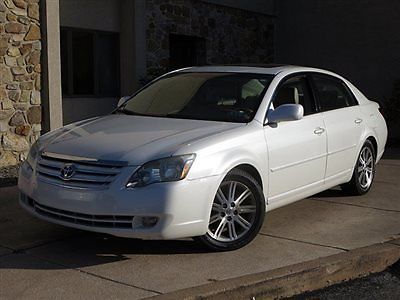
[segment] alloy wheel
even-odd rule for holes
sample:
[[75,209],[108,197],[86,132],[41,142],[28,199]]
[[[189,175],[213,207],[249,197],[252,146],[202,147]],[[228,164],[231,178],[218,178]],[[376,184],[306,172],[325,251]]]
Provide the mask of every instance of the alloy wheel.
[[256,200],[249,187],[242,183],[237,181],[226,181],[221,184],[214,199],[209,225],[208,234],[212,238],[221,242],[232,242],[238,240],[251,230],[256,218],[257,212]]
[[369,147],[364,147],[360,153],[358,162],[357,171],[358,181],[361,187],[361,188],[365,190],[369,188],[372,183],[374,174],[374,157],[372,151]]

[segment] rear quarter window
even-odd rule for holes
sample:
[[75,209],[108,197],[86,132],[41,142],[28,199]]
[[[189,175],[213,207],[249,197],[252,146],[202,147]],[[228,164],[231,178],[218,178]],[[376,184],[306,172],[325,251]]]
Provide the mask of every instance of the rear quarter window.
[[330,76],[322,75],[313,75],[313,80],[320,106],[322,111],[328,111],[348,107],[353,106],[358,104],[355,97],[345,83],[341,80]]

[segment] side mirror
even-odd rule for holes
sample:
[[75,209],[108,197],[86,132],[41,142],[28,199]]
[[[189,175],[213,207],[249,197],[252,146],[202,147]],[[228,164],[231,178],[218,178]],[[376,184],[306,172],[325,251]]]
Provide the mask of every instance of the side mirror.
[[130,96],[124,96],[120,98],[118,102],[117,107],[119,107],[123,104],[132,97]]
[[269,112],[269,113],[267,117],[269,125],[270,124],[275,124],[280,122],[289,121],[293,121],[302,119],[304,115],[304,110],[302,105],[298,104],[284,104]]

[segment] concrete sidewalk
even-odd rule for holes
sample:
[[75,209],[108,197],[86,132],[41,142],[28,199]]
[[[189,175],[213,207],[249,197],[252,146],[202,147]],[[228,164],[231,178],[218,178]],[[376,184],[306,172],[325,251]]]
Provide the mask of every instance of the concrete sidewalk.
[[34,219],[21,210],[17,203],[17,191],[15,187],[1,188],[0,193],[0,299],[25,298],[75,298],[79,299],[110,298],[128,298],[135,299],[158,295],[218,281],[271,270],[383,242],[400,237],[400,158],[397,151],[388,152],[387,158],[379,163],[374,186],[368,195],[361,197],[346,197],[338,190],[331,190],[280,209],[267,214],[265,224],[255,241],[243,249],[226,253],[208,253],[199,248],[190,240],[168,241],[146,241],[123,239],[73,230],[50,224]]

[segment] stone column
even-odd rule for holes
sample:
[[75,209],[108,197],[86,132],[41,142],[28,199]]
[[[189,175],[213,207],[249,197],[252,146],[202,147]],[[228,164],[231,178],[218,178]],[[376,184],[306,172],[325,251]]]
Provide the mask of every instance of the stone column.
[[0,0],[0,142],[0,178],[16,176],[17,165],[26,158],[30,145],[38,138],[41,128],[41,60],[41,39],[39,11],[39,0]]
[[41,0],[42,17],[43,49],[43,89],[42,93],[43,119],[43,131],[45,132],[56,129],[63,126],[61,79],[60,37],[59,6],[59,0]]

